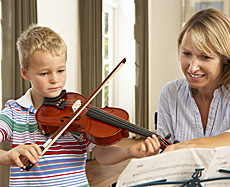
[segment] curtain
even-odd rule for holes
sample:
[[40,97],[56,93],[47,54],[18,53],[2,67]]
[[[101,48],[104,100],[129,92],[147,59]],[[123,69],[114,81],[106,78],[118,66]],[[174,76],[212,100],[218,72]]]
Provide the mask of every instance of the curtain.
[[[84,97],[88,98],[95,89],[99,86],[102,81],[102,0],[79,0],[79,12],[80,26],[79,24],[80,30],[80,52],[81,64],[80,62],[81,70],[81,93]],[[102,107],[102,96],[101,91],[94,99],[92,102],[93,105],[97,107]],[[88,159],[92,159],[94,157],[91,151],[88,155]]]
[[[2,78],[2,109],[6,101],[10,99],[16,99],[23,95],[27,90],[30,86],[29,82],[22,79],[20,72],[20,65],[18,60],[18,56],[16,46],[16,42],[21,32],[25,30],[29,25],[33,23],[37,23],[37,0],[2,0],[2,52],[1,70]],[[9,186],[8,182],[9,174],[9,167],[4,166],[0,166],[0,171],[1,187],[5,187]],[[0,149],[4,149],[6,150],[10,149],[10,145],[5,142],[0,145]]]
[[149,95],[148,92],[149,88],[148,83],[149,85],[148,79],[149,75],[148,70],[149,69],[148,64],[148,0],[135,0],[135,37],[134,35],[136,42],[136,59],[135,63],[136,69],[136,74],[135,95],[135,115],[136,123],[144,128],[148,129],[149,127],[149,123],[148,116],[149,111],[148,106],[149,108],[149,98],[148,100]]

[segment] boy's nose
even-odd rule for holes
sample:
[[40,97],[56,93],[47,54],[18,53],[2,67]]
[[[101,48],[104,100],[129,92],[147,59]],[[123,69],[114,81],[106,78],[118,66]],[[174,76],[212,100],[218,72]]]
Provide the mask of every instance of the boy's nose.
[[57,75],[53,74],[52,75],[50,81],[52,83],[57,83],[58,82],[58,78]]
[[194,73],[200,69],[199,62],[197,58],[192,58],[190,62],[189,68],[189,72],[191,73]]

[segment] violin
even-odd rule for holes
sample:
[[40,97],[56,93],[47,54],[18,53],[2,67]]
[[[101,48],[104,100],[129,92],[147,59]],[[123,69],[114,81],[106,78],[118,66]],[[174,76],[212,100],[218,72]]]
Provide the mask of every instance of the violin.
[[[78,107],[75,107],[75,109],[71,116],[62,124],[61,125],[55,133],[45,142],[43,146],[41,146],[42,154],[40,155],[44,155],[48,148],[63,134],[64,134],[67,129],[75,120],[81,113],[90,103],[95,97],[102,89],[108,82],[119,70],[124,64],[126,61],[125,57],[113,70],[105,79],[94,91],[85,101],[83,104]],[[30,162],[28,166],[24,166],[19,170],[22,172],[26,170],[27,171],[28,171],[35,165]],[[75,103],[75,106],[77,106],[77,103]]]
[[[156,135],[161,144],[161,148],[162,150],[167,146],[171,144],[169,141],[163,138],[159,135],[141,127],[136,125],[129,122],[129,114],[124,110],[119,108],[111,107],[98,108],[93,106],[90,103],[72,123],[68,128],[62,135],[68,132],[75,132],[82,133],[84,138],[88,140],[97,145],[105,146],[113,144],[118,142],[123,138],[127,138],[130,132],[141,135],[141,136],[150,137],[154,134]],[[75,93],[67,93],[64,89],[59,97],[55,98],[45,98],[43,103],[36,113],[35,117],[38,123],[38,128],[45,134],[52,134],[67,120],[68,120],[73,113],[75,107],[78,107],[87,100],[82,95]]]
[[[129,117],[127,112],[123,110],[115,108],[107,107],[102,109],[98,109],[94,107],[91,107],[90,103],[95,97],[102,89],[107,83],[118,71],[122,67],[126,61],[125,57],[113,70],[91,95],[86,99],[82,96],[78,94],[62,92],[59,97],[51,98],[45,98],[42,106],[37,111],[35,116],[38,123],[38,127],[45,133],[50,133],[53,135],[41,146],[42,154],[40,155],[44,155],[47,150],[59,137],[67,132],[78,132],[82,133],[85,138],[94,143],[100,145],[109,145],[113,143],[117,142],[124,137],[128,137],[129,133],[127,132],[130,131],[141,135],[148,136],[152,136],[152,133],[156,135],[161,144],[161,149],[164,149],[166,146],[171,144],[170,142],[156,134],[146,130],[138,126],[132,124],[128,122]],[[21,168],[20,171],[28,171],[35,165],[31,163],[29,165]]]
[[[60,96],[56,98],[44,98],[44,101],[41,107],[36,111],[35,117],[38,123],[38,127],[37,128],[41,130],[44,135],[54,134],[62,124],[67,120],[68,120],[73,113],[75,109],[85,102],[86,98],[81,95],[77,93],[67,93],[64,89]],[[89,118],[87,114],[90,109],[96,109],[90,103],[72,123],[62,135],[68,132],[77,132],[82,134],[84,139],[86,139],[97,145],[107,146],[115,143],[119,141],[123,138],[129,136],[129,132],[125,130],[90,117]],[[115,115],[124,120],[129,120],[129,116],[126,111],[118,108],[110,107],[106,107],[102,109],[99,109],[102,113]]]

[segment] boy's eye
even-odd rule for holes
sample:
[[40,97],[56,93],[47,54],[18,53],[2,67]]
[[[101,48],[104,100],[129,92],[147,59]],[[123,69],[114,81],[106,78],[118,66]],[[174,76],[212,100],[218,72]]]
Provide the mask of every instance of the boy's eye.
[[49,74],[46,72],[40,74],[41,76],[45,76]]
[[57,73],[61,73],[65,71],[65,69],[62,69],[57,71],[59,72]]

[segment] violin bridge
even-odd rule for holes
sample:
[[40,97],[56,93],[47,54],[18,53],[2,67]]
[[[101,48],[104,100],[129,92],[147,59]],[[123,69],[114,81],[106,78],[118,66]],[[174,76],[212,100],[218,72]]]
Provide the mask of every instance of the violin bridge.
[[81,100],[77,100],[72,106],[73,112],[75,112],[81,105]]

